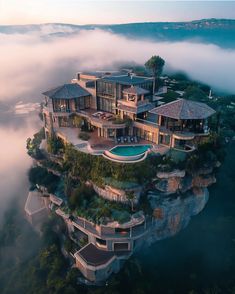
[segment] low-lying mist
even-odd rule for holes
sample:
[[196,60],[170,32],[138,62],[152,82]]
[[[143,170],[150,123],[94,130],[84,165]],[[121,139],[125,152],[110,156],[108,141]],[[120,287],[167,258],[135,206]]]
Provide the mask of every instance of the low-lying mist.
[[106,31],[98,30],[82,30],[73,34],[64,32],[62,35],[55,33],[57,28],[48,30],[42,30],[21,34],[0,34],[0,62],[1,66],[0,77],[0,100],[17,99],[31,101],[40,101],[41,98],[40,93],[48,88],[55,86],[61,83],[70,81],[77,71],[84,70],[113,69],[117,63],[126,62],[135,62],[142,65],[148,58],[155,54],[161,55],[166,61],[166,71],[183,70],[192,78],[210,84],[213,88],[226,92],[235,92],[234,74],[235,62],[235,50],[224,50],[213,45],[198,43],[182,42],[174,43],[149,41],[129,39]]
[[[18,199],[17,204],[20,203],[22,208],[24,200],[26,199],[28,186],[27,171],[32,162],[29,156],[27,156],[26,149],[26,141],[27,137],[31,137],[36,130],[36,126],[38,123],[37,117],[21,117],[15,118],[10,113],[8,117],[8,122],[0,127],[1,148],[0,157],[0,223],[1,223],[4,212],[13,199]],[[0,112],[0,116],[5,115]]]

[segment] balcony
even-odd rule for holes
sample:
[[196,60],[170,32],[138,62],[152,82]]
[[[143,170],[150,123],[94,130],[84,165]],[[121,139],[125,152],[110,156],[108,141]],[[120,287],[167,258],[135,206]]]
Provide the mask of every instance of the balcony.
[[[126,123],[125,121],[121,121],[116,119],[115,115],[113,115],[113,118],[112,118],[110,113],[101,112],[94,110],[90,109],[85,110],[87,111],[80,110],[75,113],[85,118],[94,126],[99,128],[103,128],[122,129],[126,127]],[[98,113],[102,113],[104,116],[100,115],[99,117],[97,114]],[[105,118],[105,116],[105,115],[110,116],[109,118]]]
[[159,127],[160,126],[156,123],[150,121],[137,118],[133,123],[133,126],[137,128],[145,130],[145,131],[156,132],[156,131]]
[[135,122],[151,126],[155,127],[159,127],[159,124],[156,123],[151,121],[137,118],[136,117]]
[[52,113],[56,116],[68,116],[73,112],[69,109],[58,108],[54,110],[52,104],[44,104],[43,107],[43,112],[47,114]]
[[161,126],[160,127],[160,132],[169,134],[173,134],[173,136],[175,139],[186,140],[191,140],[195,138],[195,136],[205,136],[209,135],[209,133],[210,129],[206,126],[194,127],[189,127],[175,126],[167,125],[169,126],[163,125]]
[[179,132],[181,131],[178,131],[173,133],[173,137],[176,139],[183,140],[193,140],[195,136],[195,134],[190,132],[183,131]]
[[104,98],[113,99],[115,99],[115,95],[113,94],[108,93],[104,92],[99,92],[98,91],[97,96]]
[[97,225],[91,222],[90,222],[83,218],[79,217],[75,217],[73,221],[73,225],[87,234],[91,234],[94,235],[99,238],[104,239],[126,239],[139,237],[147,232],[152,226],[152,220],[149,216],[143,223],[143,218],[139,219],[140,223],[133,224],[129,224],[129,226],[125,228],[108,226],[101,225]]

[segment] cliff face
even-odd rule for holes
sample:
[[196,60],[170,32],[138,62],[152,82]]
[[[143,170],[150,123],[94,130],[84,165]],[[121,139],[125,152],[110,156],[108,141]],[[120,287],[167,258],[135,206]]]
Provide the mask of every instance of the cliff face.
[[188,174],[183,170],[175,170],[168,172],[157,172],[155,184],[155,189],[149,193],[148,197],[151,207],[153,210],[154,226],[149,235],[148,242],[150,244],[157,241],[174,235],[187,226],[192,216],[196,215],[202,211],[206,204],[209,198],[207,187],[215,183],[216,179],[213,173],[213,167],[206,167],[198,170],[192,174]]
[[209,194],[207,188],[194,188],[186,193],[183,197],[171,198],[173,197],[166,197],[164,198],[157,194],[152,193],[149,195],[149,199],[151,206],[153,210],[154,222],[154,226],[152,230],[148,239],[148,243],[150,244],[159,240],[173,236],[183,229],[187,226],[192,216],[196,215],[203,210],[209,198]]

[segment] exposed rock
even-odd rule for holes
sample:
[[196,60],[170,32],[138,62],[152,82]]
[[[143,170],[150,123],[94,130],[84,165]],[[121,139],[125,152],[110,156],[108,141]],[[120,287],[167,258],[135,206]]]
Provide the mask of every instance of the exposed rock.
[[183,193],[184,193],[192,188],[192,176],[187,175],[186,177],[185,175],[184,179],[183,177],[180,184],[180,192]]
[[166,194],[166,195],[173,194],[179,192],[184,193],[191,189],[195,187],[207,187],[216,182],[216,179],[214,175],[209,173],[210,174],[206,173],[212,170],[208,169],[203,171],[201,169],[200,173],[202,174],[196,174],[192,176],[188,175],[187,175],[183,177],[171,177],[159,179],[156,183],[155,186],[156,189]]
[[172,178],[164,179],[163,179],[157,182],[155,186],[158,190],[167,194],[171,194],[175,193],[179,190],[181,182],[181,178],[177,177],[170,177]]
[[193,178],[192,182],[192,186],[195,187],[207,187],[215,183],[216,181],[216,179],[214,175],[205,175],[203,176],[197,176]]
[[192,217],[202,211],[206,204],[209,198],[209,194],[207,188],[195,188],[188,192],[186,197],[180,197],[172,199],[171,197],[159,198],[157,194],[155,198],[155,196],[151,194],[150,199],[150,203],[153,210],[153,216],[155,220],[155,224],[150,237],[148,238],[148,242],[151,243],[174,235],[181,230],[186,227]]
[[192,178],[189,176],[187,176],[182,178],[180,177],[171,177],[167,179],[163,179],[159,181],[155,184],[156,189],[157,189],[162,192],[168,194],[173,194],[177,192],[181,192],[183,193],[187,191],[192,188]]
[[157,175],[158,178],[162,179],[166,178],[167,179],[172,177],[176,177],[183,178],[185,175],[185,170],[180,170],[176,169],[178,170],[174,170],[170,172],[158,172]]

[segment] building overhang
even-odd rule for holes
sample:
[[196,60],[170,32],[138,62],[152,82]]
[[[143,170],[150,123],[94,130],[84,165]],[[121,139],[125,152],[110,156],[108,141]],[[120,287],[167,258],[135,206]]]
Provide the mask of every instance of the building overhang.
[[177,133],[173,133],[173,137],[174,139],[185,140],[193,140],[195,136],[193,133],[187,132],[175,132]]

